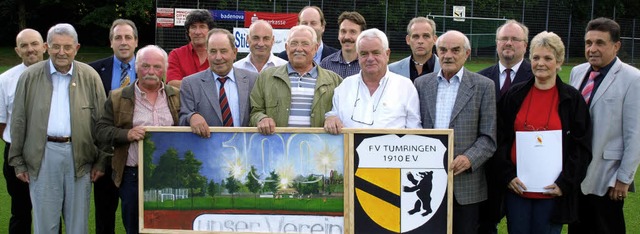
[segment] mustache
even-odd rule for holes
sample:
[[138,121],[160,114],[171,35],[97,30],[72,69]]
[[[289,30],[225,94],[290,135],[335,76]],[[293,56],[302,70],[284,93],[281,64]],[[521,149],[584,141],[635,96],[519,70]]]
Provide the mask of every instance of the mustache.
[[293,55],[296,56],[305,56],[308,54],[305,52],[294,52]]
[[345,39],[341,40],[341,43],[355,43],[355,40],[349,39]]
[[142,76],[142,80],[149,80],[160,81],[160,77],[159,77],[155,75],[147,75],[143,77]]

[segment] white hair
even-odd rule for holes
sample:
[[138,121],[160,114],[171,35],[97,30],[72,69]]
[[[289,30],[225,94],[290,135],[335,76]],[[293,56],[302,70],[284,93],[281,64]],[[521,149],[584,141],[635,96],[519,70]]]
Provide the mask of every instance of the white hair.
[[385,33],[376,28],[373,28],[362,31],[360,34],[357,38],[356,43],[356,51],[359,51],[360,43],[360,41],[364,38],[369,38],[371,39],[376,38],[380,40],[383,48],[385,51],[389,49],[389,42],[387,37]]
[[148,45],[138,50],[136,54],[136,67],[138,67],[141,62],[140,58],[147,52],[150,51],[156,51],[160,52],[163,57],[163,61],[165,72],[168,67],[168,56],[165,50],[160,47],[156,45]]
[[318,43],[317,39],[317,35],[315,31],[312,27],[305,25],[296,25],[290,29],[287,41],[287,45],[291,39],[292,34],[297,31],[301,30],[305,30],[309,31],[312,35],[312,42],[316,43],[316,44]]

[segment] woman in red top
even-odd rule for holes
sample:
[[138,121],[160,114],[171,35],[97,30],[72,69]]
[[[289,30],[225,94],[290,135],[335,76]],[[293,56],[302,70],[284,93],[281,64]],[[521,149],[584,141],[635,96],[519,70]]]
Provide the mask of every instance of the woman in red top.
[[[530,47],[530,58],[534,78],[525,83],[514,85],[502,99],[499,105],[500,116],[499,125],[500,136],[497,157],[500,157],[500,166],[504,179],[503,183],[507,190],[505,200],[508,229],[509,233],[561,233],[562,224],[577,221],[577,196],[580,192],[580,183],[584,177],[590,157],[590,119],[587,106],[579,92],[569,85],[564,84],[557,75],[563,62],[565,48],[560,38],[556,34],[544,31],[533,37]],[[544,188],[546,192],[526,192],[528,186],[518,178],[516,167],[516,131],[550,131],[561,130],[562,135],[562,155],[562,169],[555,181]]]

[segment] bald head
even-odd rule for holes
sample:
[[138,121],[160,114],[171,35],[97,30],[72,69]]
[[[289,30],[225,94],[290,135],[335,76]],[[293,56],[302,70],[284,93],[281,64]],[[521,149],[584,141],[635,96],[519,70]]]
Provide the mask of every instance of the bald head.
[[436,41],[437,52],[441,66],[441,71],[444,78],[448,80],[454,76],[464,65],[470,54],[471,47],[468,38],[462,33],[451,29],[439,37]]
[[31,29],[25,29],[18,33],[16,40],[16,45],[15,50],[17,54],[22,60],[25,65],[28,66],[43,60],[43,55],[45,52],[45,48],[42,36],[38,31]]
[[274,39],[272,26],[268,22],[264,20],[258,20],[250,26],[248,35],[249,41],[249,47],[253,61],[262,61],[266,62],[271,54],[271,50],[273,45],[275,41]]

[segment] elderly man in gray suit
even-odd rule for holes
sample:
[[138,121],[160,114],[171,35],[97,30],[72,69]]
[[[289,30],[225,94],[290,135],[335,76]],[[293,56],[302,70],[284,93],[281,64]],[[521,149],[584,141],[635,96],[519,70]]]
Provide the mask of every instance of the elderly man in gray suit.
[[620,37],[620,27],[615,21],[605,18],[598,18],[589,22],[586,28],[585,41],[585,55],[588,62],[577,66],[572,69],[570,77],[570,83],[581,92],[589,106],[593,129],[592,150],[592,160],[586,172],[586,176],[581,185],[581,190],[584,195],[580,197],[579,224],[570,225],[569,233],[626,233],[623,209],[624,201],[630,191],[634,190],[633,185],[634,177],[640,162],[640,122],[638,118],[640,114],[640,70],[633,67],[621,61],[616,55],[621,46]]
[[425,17],[416,17],[410,21],[407,27],[406,43],[410,46],[411,51],[411,55],[399,61],[393,63],[389,65],[389,70],[395,73],[411,79],[412,82],[418,77],[435,71],[436,72],[440,70],[440,66],[437,55],[436,57],[432,50],[437,37],[436,32],[436,25],[434,21]]
[[441,70],[417,78],[415,83],[419,96],[423,128],[448,129],[454,129],[454,153],[455,157],[449,167],[454,176],[453,233],[477,233],[479,222],[479,207],[481,202],[487,199],[487,185],[485,175],[484,163],[491,157],[496,149],[496,111],[495,94],[493,81],[481,75],[471,72],[463,67],[470,53],[470,42],[465,35],[457,31],[448,31],[437,39],[436,44]]
[[258,74],[250,71],[232,67],[237,54],[233,35],[226,29],[212,29],[207,36],[207,50],[210,69],[196,73],[183,79],[181,89],[180,125],[190,126],[193,133],[206,138],[210,137],[209,126],[222,126],[233,127],[248,126],[249,122],[250,106],[249,95]]

